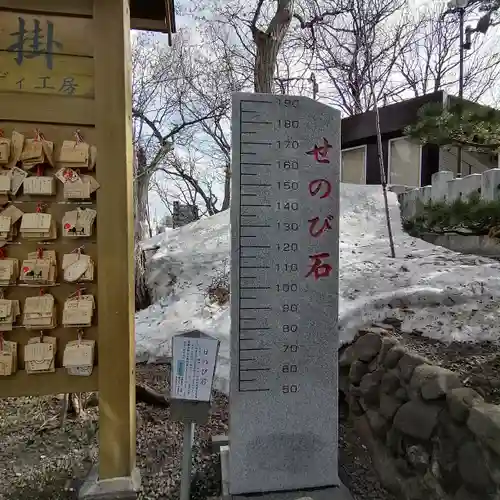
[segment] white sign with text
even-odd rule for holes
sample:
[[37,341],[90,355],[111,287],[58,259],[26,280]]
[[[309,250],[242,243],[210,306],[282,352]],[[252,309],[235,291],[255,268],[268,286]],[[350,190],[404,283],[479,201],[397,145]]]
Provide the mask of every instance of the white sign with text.
[[172,338],[172,365],[171,398],[195,401],[210,401],[212,386],[219,343],[217,339],[209,337],[196,338],[179,335]]

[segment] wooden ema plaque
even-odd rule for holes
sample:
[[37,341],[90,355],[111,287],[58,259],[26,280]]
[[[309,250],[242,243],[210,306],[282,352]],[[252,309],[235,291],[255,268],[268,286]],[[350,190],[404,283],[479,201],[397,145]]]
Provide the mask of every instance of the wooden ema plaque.
[[131,83],[129,38],[130,26],[128,1],[56,0],[0,0],[0,242],[0,371],[0,397],[100,391],[100,439],[99,478],[129,477],[135,466],[135,386],[133,248]]

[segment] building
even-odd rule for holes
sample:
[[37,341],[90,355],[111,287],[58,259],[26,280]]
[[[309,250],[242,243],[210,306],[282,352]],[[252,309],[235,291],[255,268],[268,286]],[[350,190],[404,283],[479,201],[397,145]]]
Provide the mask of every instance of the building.
[[[452,103],[458,99],[441,91],[379,108],[384,160],[388,184],[420,187],[431,184],[431,175],[440,170],[457,171],[457,147],[441,147],[430,144],[423,144],[404,136],[405,127],[415,122],[420,108],[428,103]],[[380,184],[380,171],[378,157],[375,112],[371,111],[342,119],[342,163],[341,178],[342,182],[360,184]],[[462,176],[485,171],[498,166],[498,155],[463,151],[462,168]]]

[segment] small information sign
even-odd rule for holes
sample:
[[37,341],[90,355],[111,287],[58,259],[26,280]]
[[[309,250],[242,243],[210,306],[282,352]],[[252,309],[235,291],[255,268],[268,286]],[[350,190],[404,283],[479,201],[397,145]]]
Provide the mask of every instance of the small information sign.
[[216,361],[219,345],[219,340],[199,332],[189,332],[191,333],[174,336],[172,340],[172,358],[171,398],[193,401],[203,401],[208,402],[211,398],[211,393]]

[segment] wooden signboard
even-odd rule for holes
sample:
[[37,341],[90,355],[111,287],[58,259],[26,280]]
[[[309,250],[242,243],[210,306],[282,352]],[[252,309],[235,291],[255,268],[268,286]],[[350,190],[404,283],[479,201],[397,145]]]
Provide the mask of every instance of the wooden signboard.
[[99,479],[130,476],[135,466],[135,387],[132,170],[130,20],[127,0],[90,1],[86,0],[0,0],[0,139],[0,254],[0,357],[0,397],[93,391],[100,391],[100,444]]

